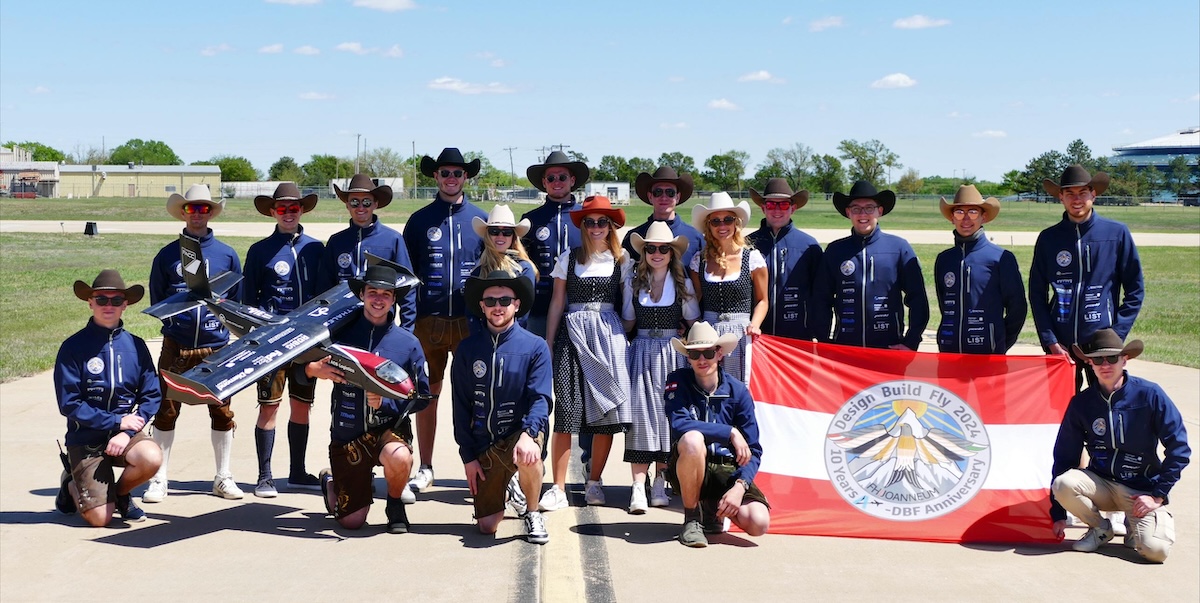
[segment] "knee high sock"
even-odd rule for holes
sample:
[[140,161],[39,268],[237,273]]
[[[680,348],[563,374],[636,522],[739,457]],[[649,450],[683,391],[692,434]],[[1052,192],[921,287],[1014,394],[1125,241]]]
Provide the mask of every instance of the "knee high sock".
[[306,450],[308,442],[309,432],[309,424],[301,424],[290,421],[288,423],[288,438],[290,457],[290,476],[301,476],[306,474]]
[[168,464],[171,450],[175,436],[175,430],[161,430],[156,428],[152,430],[152,439],[160,446],[162,453],[162,462],[153,479],[167,481]]
[[271,462],[276,431],[275,429],[263,429],[255,426],[255,437],[256,449],[259,466],[259,480],[272,478]]
[[232,477],[230,469],[230,462],[233,434],[233,430],[225,431],[221,431],[211,430],[211,437],[214,453],[217,477]]

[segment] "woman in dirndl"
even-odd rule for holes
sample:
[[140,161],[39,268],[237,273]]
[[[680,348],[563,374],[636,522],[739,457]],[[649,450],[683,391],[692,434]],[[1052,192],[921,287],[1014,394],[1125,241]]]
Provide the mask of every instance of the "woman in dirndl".
[[[534,286],[539,278],[538,273],[522,243],[522,237],[530,230],[530,221],[526,219],[516,222],[514,213],[507,204],[497,204],[490,212],[486,221],[478,217],[472,218],[472,226],[475,232],[484,242],[483,250],[471,275],[482,278],[497,270],[502,270],[513,276],[523,276]],[[468,313],[468,326],[470,334],[485,329],[483,321],[472,313]],[[523,327],[527,324],[528,314],[516,320]]]
[[720,334],[733,333],[739,337],[738,345],[723,361],[723,369],[747,386],[750,381],[751,342],[761,334],[760,328],[768,312],[767,288],[768,272],[764,258],[754,247],[746,244],[742,231],[750,216],[749,204],[745,201],[735,204],[726,192],[715,192],[706,204],[693,206],[692,224],[703,233],[706,243],[703,251],[693,257],[690,268],[694,287],[699,294],[702,320],[710,323]]
[[591,196],[585,199],[580,209],[570,212],[571,219],[582,231],[582,245],[560,255],[553,270],[554,290],[547,321],[547,340],[553,351],[555,404],[551,456],[554,485],[542,496],[538,510],[550,511],[567,507],[565,483],[573,433],[593,433],[591,468],[585,491],[585,501],[590,505],[604,505],[605,498],[600,479],[612,444],[613,434],[626,431],[630,423],[627,341],[618,309],[622,306],[630,265],[627,255],[623,253],[617,231],[625,222],[624,210],[612,207],[607,197]]
[[[626,435],[624,460],[631,464],[633,482],[629,508],[630,514],[644,514],[648,506],[665,507],[671,502],[666,492],[665,468],[671,452],[670,427],[664,408],[664,391],[667,374],[686,365],[686,360],[671,347],[670,340],[678,335],[681,323],[685,330],[699,317],[699,307],[692,281],[687,278],[681,258],[690,243],[685,236],[674,236],[666,222],[656,221],[650,225],[644,238],[636,232],[631,235],[630,244],[640,259],[631,274],[630,294],[625,301],[625,318],[636,331],[629,350],[629,371],[632,384],[630,396],[632,424]],[[646,484],[650,463],[655,464],[655,478],[647,501]]]

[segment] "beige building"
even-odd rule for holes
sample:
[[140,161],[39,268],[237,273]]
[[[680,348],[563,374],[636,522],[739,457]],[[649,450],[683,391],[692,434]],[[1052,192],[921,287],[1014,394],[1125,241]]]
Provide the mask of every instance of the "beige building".
[[182,193],[193,184],[207,184],[215,196],[221,189],[221,174],[219,166],[180,165],[176,166],[153,166],[130,164],[126,165],[58,165],[58,185],[54,197],[136,197],[165,198],[176,192]]

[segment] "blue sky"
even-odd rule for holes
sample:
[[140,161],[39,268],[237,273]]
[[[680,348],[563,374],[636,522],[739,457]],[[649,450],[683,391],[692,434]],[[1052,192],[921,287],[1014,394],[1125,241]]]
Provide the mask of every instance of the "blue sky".
[[733,149],[749,152],[752,174],[769,149],[800,143],[834,156],[840,139],[880,140],[922,175],[968,175],[995,180],[1039,154],[1081,137],[1097,155],[1112,155],[1111,147],[1161,136],[1200,123],[1200,5],[1193,0],[1149,2],[716,2],[551,2],[428,2],[421,0],[74,1],[0,1],[0,140],[35,140],[69,152],[105,143],[109,149],[131,138],[164,140],[188,163],[221,154],[244,155],[262,172],[284,154],[305,162],[314,152],[353,157],[358,134],[368,146],[434,155],[447,145],[482,152],[499,168],[509,169],[508,146],[518,173],[538,160],[539,148],[563,143],[596,163],[606,154],[649,157],[680,150],[701,164],[712,155]]

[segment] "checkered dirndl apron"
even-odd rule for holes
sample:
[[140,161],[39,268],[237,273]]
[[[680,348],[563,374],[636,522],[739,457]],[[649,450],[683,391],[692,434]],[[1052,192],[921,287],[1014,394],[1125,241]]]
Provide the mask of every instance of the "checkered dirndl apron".
[[734,280],[726,282],[710,282],[707,277],[705,258],[701,258],[699,266],[701,277],[701,308],[703,320],[711,324],[720,336],[731,332],[739,337],[738,345],[722,361],[723,369],[744,384],[748,384],[750,372],[751,344],[745,330],[749,324],[753,297],[753,285],[749,262],[751,247],[747,246],[742,249],[739,277]]
[[671,338],[675,336],[682,317],[681,298],[677,290],[674,302],[669,306],[648,307],[640,305],[636,292],[633,303],[636,318],[637,335],[631,343],[629,353],[631,386],[630,401],[632,422],[625,440],[624,461],[632,463],[668,462],[670,453],[670,426],[664,408],[664,391],[666,378],[669,373],[684,365],[684,357],[676,352],[670,344]]

